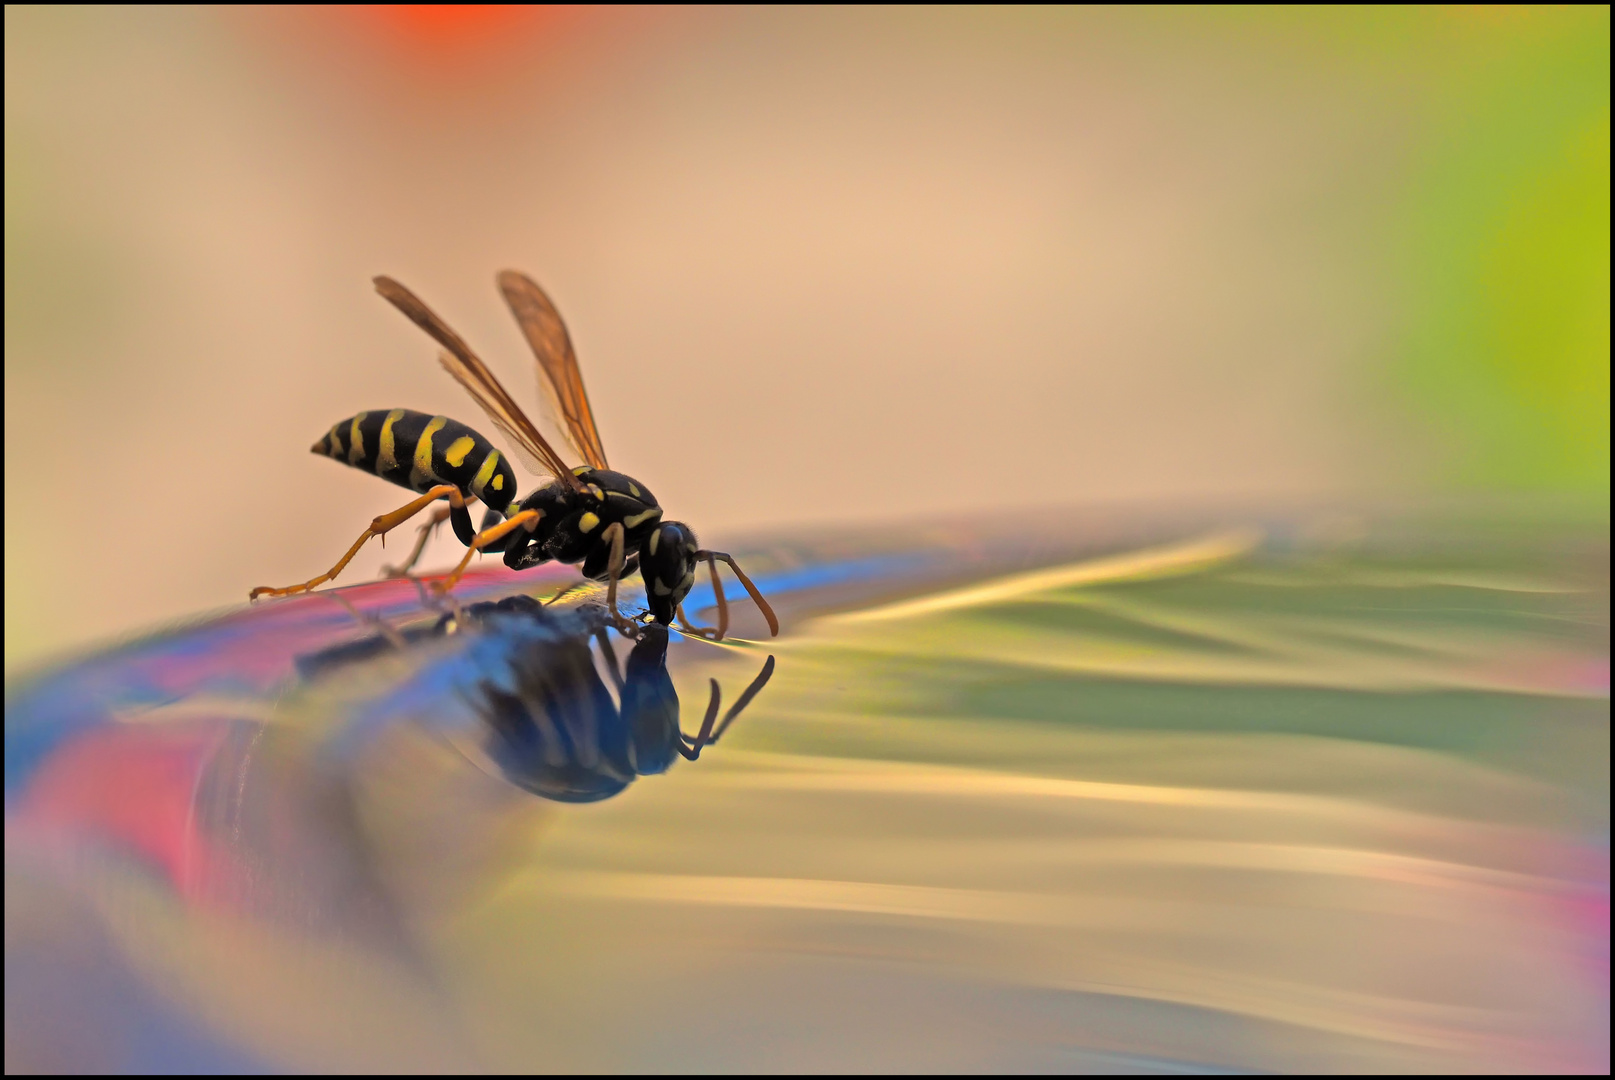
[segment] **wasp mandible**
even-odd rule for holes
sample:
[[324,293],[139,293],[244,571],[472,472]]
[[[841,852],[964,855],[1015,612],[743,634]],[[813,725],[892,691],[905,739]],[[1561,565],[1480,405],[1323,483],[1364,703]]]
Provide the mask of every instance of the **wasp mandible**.
[[[551,478],[518,503],[514,471],[497,448],[476,431],[447,417],[401,409],[364,411],[333,426],[311,449],[419,493],[419,497],[391,513],[378,516],[330,570],[300,585],[252,589],[251,598],[297,594],[334,579],[370,538],[386,534],[441,499],[449,502],[432,517],[404,571],[415,562],[430,530],[446,518],[468,552],[437,588],[445,593],[455,587],[477,551],[502,552],[506,565],[518,571],[550,561],[581,564],[584,577],[607,582],[607,606],[616,629],[633,636],[637,624],[617,611],[617,582],[637,567],[643,577],[651,620],[665,626],[678,619],[681,630],[718,640],[727,632],[728,612],[716,562],[728,563],[777,636],[779,623],[765,599],[730,554],[702,549],[690,527],[682,522],[664,520],[662,508],[648,488],[625,474],[610,470],[569,336],[555,305],[536,283],[517,271],[500,272],[498,286],[535,355],[540,383],[564,426],[567,444],[586,464],[569,467],[468,344],[408,288],[388,276],[373,279],[378,292],[443,347],[439,361],[470,394],[535,474]],[[717,628],[695,627],[681,610],[701,560],[708,564],[719,614]],[[473,528],[467,506],[477,499],[489,508],[480,530]]]

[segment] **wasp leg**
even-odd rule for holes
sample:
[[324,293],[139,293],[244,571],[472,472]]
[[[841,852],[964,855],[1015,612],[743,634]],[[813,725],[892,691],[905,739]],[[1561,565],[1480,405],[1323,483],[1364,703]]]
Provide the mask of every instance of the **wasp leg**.
[[[463,544],[470,546],[477,532],[487,532],[505,520],[505,513],[490,508],[485,512],[481,525],[473,530],[468,514],[464,521],[464,532],[460,531],[461,522],[456,518],[456,531]],[[524,546],[531,541],[533,529],[521,531],[513,531],[481,548],[485,553],[509,552],[516,543]],[[512,516],[520,510],[519,506],[513,503],[506,509]]]
[[548,600],[543,602],[544,607],[552,606],[560,600],[585,587],[585,583],[581,582],[573,582],[564,586],[560,589]]
[[712,741],[712,732],[720,704],[720,688],[716,679],[710,679],[711,691],[709,705],[699,732],[693,739],[679,731],[680,742],[675,745],[682,756],[692,761],[698,758],[703,747]]
[[610,537],[610,557],[608,563],[608,573],[607,606],[612,625],[625,636],[638,639],[638,625],[620,613],[617,607],[616,599],[618,584],[625,565],[624,548],[624,529],[621,523],[613,522],[602,534],[602,540]]
[[[593,581],[605,581],[609,575],[609,567],[611,548],[609,544],[598,545],[590,551],[579,569],[584,577]],[[623,565],[619,571],[619,579],[626,579],[638,568],[640,559],[639,553],[626,553]]]
[[450,499],[451,505],[463,508],[464,500],[458,488],[451,485],[440,485],[395,511],[376,517],[343,557],[327,572],[301,584],[282,588],[257,587],[249,595],[249,599],[257,599],[260,595],[281,596],[309,591],[318,585],[335,578],[370,538],[383,535],[405,522],[435,501],[445,497]]
[[778,620],[770,606],[760,592],[731,555],[721,552],[700,550],[696,552],[696,557],[720,560],[726,562],[735,573],[752,599],[764,616],[770,629],[771,636],[777,636],[779,631]]
[[696,635],[714,641],[721,641],[727,633],[728,625],[728,612],[727,603],[716,567],[715,557],[710,553],[698,552],[697,557],[706,555],[712,587],[719,615],[718,628],[698,627],[685,615],[681,603],[677,609],[678,618],[683,628]]
[[396,566],[386,564],[382,568],[382,575],[387,578],[396,578],[407,577],[418,562],[430,537],[450,516],[450,509],[445,506],[434,510],[429,520],[419,528],[416,542],[412,550],[404,562]]
[[423,609],[435,610],[450,621],[445,624],[445,632],[450,634],[458,632],[459,627],[466,622],[466,614],[463,608],[452,594],[440,595],[433,593],[419,577],[409,574],[408,579],[416,588]]
[[455,587],[465,572],[473,556],[486,547],[503,538],[516,529],[538,521],[544,514],[538,510],[524,510],[493,527],[476,534],[465,555],[455,569],[441,582],[433,586],[440,595],[446,594]]
[[364,626],[373,628],[393,647],[400,650],[407,648],[407,641],[399,632],[384,620],[376,616],[361,611],[351,602],[339,592],[331,592],[323,595],[343,606],[355,620]]
[[[463,507],[441,506],[434,509],[430,519],[419,528],[416,543],[410,554],[400,566],[384,566],[381,571],[386,578],[408,577],[422,555],[427,542],[444,521],[453,520],[455,533],[467,545],[476,534],[471,525],[468,509],[471,503],[477,501],[475,495],[464,499]],[[490,523],[485,520],[484,528]],[[496,513],[490,510],[489,515]]]
[[619,702],[624,691],[624,679],[619,669],[616,655],[606,631],[603,626],[594,632],[594,636],[598,643],[607,668],[617,691]]

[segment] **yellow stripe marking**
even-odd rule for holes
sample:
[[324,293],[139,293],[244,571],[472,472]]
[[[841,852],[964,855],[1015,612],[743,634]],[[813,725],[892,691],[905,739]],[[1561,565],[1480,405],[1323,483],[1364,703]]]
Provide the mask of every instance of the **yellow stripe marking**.
[[501,474],[494,477],[490,485],[494,491],[501,491],[504,484],[504,479],[502,474]]
[[640,497],[641,493],[635,484],[630,481],[628,485],[631,495],[636,498]]
[[367,416],[367,412],[361,412],[352,419],[350,426],[350,445],[348,453],[348,464],[356,466],[361,464],[365,455],[362,431],[360,427],[361,423]]
[[[660,516],[663,511],[659,508],[653,508],[623,519],[623,524],[626,529],[631,529],[637,527],[647,520]],[[655,553],[655,540],[653,536],[651,552]]]
[[379,449],[375,470],[378,475],[384,475],[399,468],[395,453],[395,437],[393,431],[394,424],[405,415],[405,410],[396,409],[389,412],[384,421],[379,437]]
[[[473,492],[480,497],[491,479],[494,479],[500,457],[498,450],[492,450],[485,459],[483,464],[474,478],[471,485]],[[500,490],[504,479],[500,476],[493,490]]]
[[455,468],[460,468],[464,463],[466,457],[475,446],[475,440],[469,436],[462,436],[451,444],[444,452],[444,458],[448,465]]
[[341,444],[339,430],[340,425],[333,425],[327,436],[328,447],[327,452],[330,456],[337,457],[340,452]]
[[587,465],[575,467],[572,471],[574,476],[580,477],[591,469]]
[[600,523],[599,517],[595,514],[591,512],[582,515],[579,520],[578,527],[582,533],[587,534],[593,531]]
[[657,553],[661,531],[657,530],[651,534],[648,545],[649,553],[653,556]]
[[410,482],[412,487],[424,491],[440,481],[432,469],[432,436],[446,425],[447,417],[435,416],[429,421],[416,444]]

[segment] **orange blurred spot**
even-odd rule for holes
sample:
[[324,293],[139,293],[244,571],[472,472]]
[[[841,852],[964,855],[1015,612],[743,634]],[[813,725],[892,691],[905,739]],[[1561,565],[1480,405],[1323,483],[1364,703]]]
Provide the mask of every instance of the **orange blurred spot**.
[[514,31],[533,32],[551,27],[563,20],[569,9],[561,5],[468,5],[434,4],[430,5],[374,5],[353,7],[348,10],[359,20],[383,37],[402,40],[416,46],[461,50],[501,41]]
[[443,5],[380,5],[361,7],[360,11],[394,27],[423,38],[439,39],[487,32],[509,24],[523,14],[522,7],[503,5]]

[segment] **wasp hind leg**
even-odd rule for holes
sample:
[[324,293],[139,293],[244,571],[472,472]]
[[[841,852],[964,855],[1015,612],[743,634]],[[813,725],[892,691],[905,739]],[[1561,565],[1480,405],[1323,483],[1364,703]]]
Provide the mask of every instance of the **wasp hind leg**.
[[[466,497],[464,506],[457,507],[450,505],[438,506],[432,513],[430,519],[419,528],[416,542],[411,552],[403,563],[397,566],[387,565],[382,568],[383,576],[390,579],[409,577],[422,555],[429,539],[444,522],[452,520],[455,534],[468,547],[476,535],[467,509],[471,503],[477,500],[473,497]],[[495,511],[489,510],[488,517],[495,523],[500,519]],[[490,521],[485,518],[484,528],[489,527]]]
[[418,527],[416,543],[402,564],[395,565],[388,564],[381,567],[382,577],[390,579],[409,577],[422,555],[427,542],[441,524],[449,518],[449,511],[447,507],[439,507],[434,509],[428,521]]
[[434,584],[433,588],[441,595],[446,594],[456,586],[466,571],[472,558],[479,552],[488,549],[499,550],[515,530],[526,527],[530,530],[544,517],[541,510],[523,510],[500,523],[477,533],[468,544],[468,550],[456,568],[441,582]]
[[[473,526],[467,509],[477,498],[471,495],[465,499],[465,507],[443,506],[434,510],[431,519],[420,528],[415,546],[405,562],[398,566],[383,566],[383,575],[388,578],[408,577],[420,558],[430,536],[446,521],[451,521],[456,536],[466,547],[471,547],[478,537],[479,529]],[[486,552],[505,552],[519,537],[525,542],[526,534],[512,532],[483,545],[479,550]],[[502,512],[489,508],[485,514],[479,531],[487,532],[505,520]]]
[[438,499],[447,498],[463,512],[464,500],[458,488],[452,485],[440,485],[395,511],[376,517],[340,560],[327,572],[301,584],[280,588],[264,586],[253,589],[248,598],[254,600],[262,596],[283,596],[306,592],[323,583],[334,579],[346,566],[370,538],[381,536],[404,523]]

